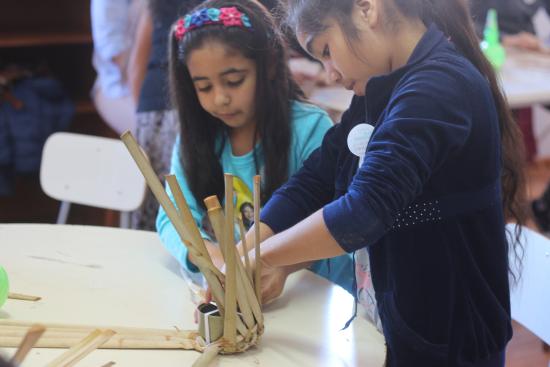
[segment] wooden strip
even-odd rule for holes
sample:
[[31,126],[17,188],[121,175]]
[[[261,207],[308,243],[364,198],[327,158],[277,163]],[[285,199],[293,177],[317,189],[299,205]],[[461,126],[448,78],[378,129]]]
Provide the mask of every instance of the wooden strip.
[[254,211],[254,242],[256,263],[255,264],[255,271],[254,282],[256,294],[256,297],[261,306],[262,303],[261,294],[261,263],[260,259],[261,255],[260,250],[260,223],[261,191],[261,177],[257,174],[254,178],[253,189]]
[[[206,260],[207,264],[213,264],[197,226],[189,208],[186,200],[177,181],[176,175],[167,175],[165,177],[174,197],[178,210],[179,208],[179,217],[185,230],[185,232],[189,234],[189,238],[195,251],[191,251],[194,261],[197,265],[202,261]],[[213,298],[219,306],[220,313],[223,317],[225,311],[223,302],[220,299],[222,288],[212,284],[211,288],[217,287],[216,292],[212,292]],[[216,267],[208,269],[219,279],[224,279],[223,274]],[[215,280],[207,278],[211,276],[206,272],[202,274],[206,277],[209,284]]]
[[33,302],[41,300],[41,297],[37,296],[28,295],[16,293],[11,293],[11,291],[8,295],[9,300],[10,299],[27,301],[31,301]]
[[[156,340],[161,341],[183,341],[195,338],[197,334],[196,332],[187,332],[180,335],[159,335],[151,334],[151,335],[139,333],[133,334],[117,334],[113,336],[113,340],[125,340],[129,339],[134,340],[139,340],[152,341]],[[88,330],[73,330],[55,329],[51,330],[49,329],[43,334],[43,338],[48,339],[64,339],[79,338],[81,339],[91,332]],[[1,327],[0,332],[0,336],[5,337],[18,337],[22,339],[25,335],[28,328]]]
[[[167,175],[165,177],[176,202],[177,207],[179,210],[180,216],[183,222],[183,225],[190,237],[190,241],[193,245],[209,263],[213,263],[211,259],[199,230],[194,219],[175,175]],[[219,278],[223,279],[223,275],[219,270],[216,274]]]
[[224,319],[224,339],[229,345],[223,349],[229,352],[236,350],[236,327],[237,311],[236,278],[235,250],[233,225],[234,221],[234,208],[233,201],[234,197],[233,186],[233,176],[229,174],[224,174],[225,188],[225,223],[224,227],[225,240],[226,268],[225,291],[225,305],[226,311]]
[[211,196],[203,200],[207,209],[207,213],[211,224],[215,234],[217,241],[225,262],[225,246],[223,245],[225,240],[224,227],[225,223],[224,222],[225,218],[224,217],[223,210],[217,196]]
[[246,237],[246,233],[245,231],[243,222],[241,218],[239,218],[238,221],[240,232],[240,237],[241,239],[244,256],[245,262],[245,267],[246,273],[251,282],[253,281],[252,276],[249,257],[247,249]]
[[[245,283],[243,283],[240,276],[240,271],[244,272],[244,268],[240,259],[236,252],[237,268],[237,301],[245,323],[250,330],[254,325],[254,311],[249,298],[246,293],[248,290]],[[216,196],[208,198],[204,200],[208,213],[209,217],[215,232],[217,238],[224,238],[223,230],[225,218],[220,203]],[[224,245],[220,246],[225,253]],[[250,289],[252,289],[250,283],[249,285]]]
[[[144,177],[148,185],[156,198],[165,211],[181,239],[193,256],[198,257],[196,261],[200,271],[202,272],[211,288],[213,297],[218,303],[221,312],[223,312],[224,306],[224,292],[221,284],[224,280],[222,275],[209,258],[204,258],[200,256],[200,251],[192,246],[185,227],[180,219],[179,213],[165,191],[163,186],[154,171],[150,163],[135,140],[131,133],[128,131],[120,136]],[[219,276],[211,276],[216,273]]]
[[45,366],[48,367],[68,367],[72,366],[103,344],[115,334],[115,332],[111,330],[101,330],[97,329],[91,333],[85,338]]
[[43,326],[36,324],[31,327],[26,333],[21,342],[15,354],[11,360],[12,365],[20,365],[24,360],[30,351],[41,337],[45,330]]
[[192,367],[207,367],[211,365],[211,364],[219,353],[220,349],[219,345],[215,344],[210,344],[204,351],[198,359],[193,363]]
[[[55,330],[60,330],[79,331],[89,333],[96,329],[109,329],[113,330],[118,334],[127,334],[131,335],[140,334],[150,335],[173,336],[190,337],[197,333],[193,331],[185,331],[174,329],[164,329],[142,328],[125,327],[115,326],[103,326],[81,325],[74,325],[59,323],[43,323],[42,325],[47,329],[46,333]],[[4,319],[0,319],[0,324],[3,328],[0,329],[0,333],[8,327],[30,328],[37,322]]]
[[[135,339],[128,337],[118,337],[116,335],[98,348],[101,349],[121,349],[125,350],[138,349],[171,350],[201,350],[197,345],[195,339],[178,339],[164,340],[156,338],[152,340],[144,339]],[[69,337],[63,338],[57,337],[53,338],[47,337],[43,337],[35,344],[34,348],[46,348],[65,349],[73,347],[82,340],[82,334],[77,337]],[[0,347],[5,348],[16,348],[21,342],[21,337],[8,337],[0,336]]]
[[[176,208],[171,201],[162,184],[158,178],[146,156],[144,154],[131,133],[128,131],[121,135],[121,139],[125,144],[128,150],[144,177],[148,185],[156,198],[165,211],[176,230],[182,240],[182,242],[188,246],[191,241],[184,225],[179,219],[179,215]],[[211,261],[208,264],[212,272],[216,273],[216,268]],[[204,273],[203,269],[200,271]]]
[[258,301],[252,284],[250,280],[248,279],[241,261],[238,262],[240,270],[238,273],[239,280],[238,284],[244,288],[245,295],[249,305],[258,324],[263,325],[263,316],[260,305]]

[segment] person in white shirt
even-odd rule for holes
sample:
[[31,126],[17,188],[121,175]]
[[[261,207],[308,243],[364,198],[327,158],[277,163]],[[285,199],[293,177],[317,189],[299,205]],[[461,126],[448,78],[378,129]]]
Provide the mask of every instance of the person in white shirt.
[[134,39],[133,35],[138,17],[143,5],[143,0],[91,0],[91,13],[92,33],[94,46],[93,65],[97,73],[97,78],[91,93],[95,105],[101,117],[116,133],[120,134],[127,130],[135,131],[135,103],[131,97],[127,71],[128,59]]

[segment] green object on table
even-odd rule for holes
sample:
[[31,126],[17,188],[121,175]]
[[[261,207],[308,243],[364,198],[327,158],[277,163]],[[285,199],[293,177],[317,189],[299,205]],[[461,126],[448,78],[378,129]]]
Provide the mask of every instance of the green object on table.
[[8,276],[6,272],[3,267],[0,266],[0,309],[8,298],[9,289],[9,285]]
[[498,71],[504,63],[506,58],[506,52],[500,41],[500,35],[497,12],[495,9],[488,9],[486,24],[484,30],[484,38],[481,44],[481,49],[494,68]]

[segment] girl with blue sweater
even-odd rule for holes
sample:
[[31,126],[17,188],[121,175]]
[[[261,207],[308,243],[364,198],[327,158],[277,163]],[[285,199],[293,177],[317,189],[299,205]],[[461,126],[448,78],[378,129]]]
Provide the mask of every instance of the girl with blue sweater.
[[[329,75],[357,95],[341,123],[327,133],[321,147],[312,154],[300,171],[272,196],[261,216],[260,231],[263,238],[261,260],[266,278],[279,267],[326,258],[357,251],[370,269],[375,292],[365,298],[375,297],[387,345],[387,366],[504,366],[505,347],[512,336],[508,276],[508,244],[505,232],[505,218],[523,221],[522,206],[521,140],[490,66],[480,51],[466,3],[462,0],[289,0],[289,16],[302,46],[323,63]],[[366,111],[361,125],[352,117],[359,111]]]
[[[262,202],[266,202],[273,192],[301,167],[303,162],[320,144],[325,133],[332,125],[328,115],[320,109],[301,101],[301,92],[290,76],[284,45],[267,10],[254,0],[229,1],[213,0],[202,4],[176,23],[171,34],[169,64],[173,100],[178,111],[181,128],[180,136],[173,149],[171,171],[177,178],[215,264],[221,264],[222,259],[206,215],[203,199],[214,194],[224,200],[223,172],[233,174],[237,196],[235,204],[236,214],[247,224],[246,216],[253,201],[251,192],[253,175],[262,175]],[[164,245],[182,266],[185,274],[200,284],[202,278],[162,208],[157,216],[157,229]],[[312,265],[313,270],[351,290],[353,279],[350,256],[345,255],[337,259],[318,262]],[[277,286],[262,296],[264,301],[269,301],[280,293],[287,275],[292,271],[307,264],[289,267],[278,273]]]

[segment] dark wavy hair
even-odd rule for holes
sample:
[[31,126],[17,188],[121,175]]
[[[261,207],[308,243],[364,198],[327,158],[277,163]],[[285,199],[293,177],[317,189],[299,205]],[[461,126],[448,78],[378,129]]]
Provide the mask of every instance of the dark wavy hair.
[[[287,181],[291,138],[291,101],[303,99],[302,92],[292,78],[288,66],[285,44],[270,14],[263,5],[253,0],[209,0],[199,5],[192,12],[205,8],[235,7],[249,16],[252,29],[240,27],[226,27],[222,25],[209,25],[187,32],[181,41],[176,40],[173,29],[170,36],[169,65],[170,86],[173,103],[178,112],[181,125],[181,145],[180,157],[189,186],[198,203],[204,207],[202,199],[216,194],[221,200],[224,196],[223,174],[220,159],[225,144],[229,144],[227,137],[230,128],[202,108],[195,90],[186,62],[188,56],[207,42],[216,41],[254,61],[256,68],[256,91],[255,110],[256,132],[253,137],[261,140],[265,165],[263,171],[262,202],[266,201],[276,189]],[[254,158],[257,174],[261,173],[255,149]]]
[[[467,2],[463,0],[385,0],[383,3],[388,25],[398,26],[396,12],[410,19],[420,19],[427,27],[433,22],[452,40],[458,51],[468,59],[489,82],[498,114],[501,134],[502,164],[503,169],[501,180],[503,199],[503,209],[507,220],[517,223],[514,232],[514,249],[519,267],[523,256],[523,248],[520,241],[521,233],[521,226],[527,220],[525,178],[523,169],[524,155],[524,146],[519,128],[512,116],[510,109],[499,84],[494,70],[480,49]],[[296,31],[303,32],[309,35],[314,35],[325,31],[325,21],[328,15],[336,19],[349,39],[357,38],[358,31],[350,20],[355,0],[287,0],[287,23]]]

